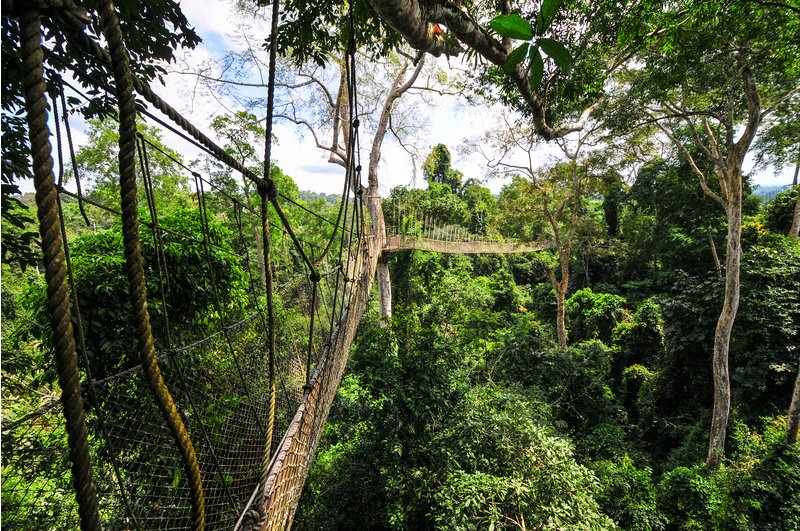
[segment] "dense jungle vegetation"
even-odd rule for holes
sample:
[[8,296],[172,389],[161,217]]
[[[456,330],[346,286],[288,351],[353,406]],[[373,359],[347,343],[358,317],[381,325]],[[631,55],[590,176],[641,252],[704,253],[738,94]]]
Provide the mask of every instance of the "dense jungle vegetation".
[[[800,8],[795,1],[711,0],[700,2],[365,0],[350,4],[288,0],[278,28],[280,120],[305,129],[331,164],[347,167],[348,94],[343,57],[358,45],[364,183],[358,191],[368,203],[371,227],[422,237],[421,215],[436,219],[440,229],[494,242],[542,242],[547,248],[537,253],[458,255],[405,250],[376,258],[377,278],[293,523],[299,529],[455,529],[800,530],[800,184]],[[141,246],[158,349],[200,340],[245,315],[244,307],[266,298],[253,281],[264,276],[258,190],[246,179],[208,157],[184,161],[158,127],[139,123],[139,132],[151,142],[151,199],[140,198]],[[27,464],[68,483],[63,430],[51,405],[59,396],[33,194],[19,192],[30,174],[16,18],[3,16],[2,390],[4,438],[34,414],[46,420],[26,441],[50,457]],[[62,195],[61,207],[85,330],[83,371],[96,381],[137,368],[118,215]],[[188,74],[234,110],[216,114],[209,127],[228,155],[258,174],[264,149],[263,96],[246,92],[267,66],[262,38]],[[67,189],[82,175],[85,199],[104,206],[119,202],[116,114],[108,93],[75,74],[89,101],[70,91],[61,110],[85,117],[87,139],[60,169]],[[197,47],[200,39],[173,0],[120,1],[135,73],[152,82],[166,77],[176,49]],[[425,114],[445,94],[501,118],[481,137],[465,138],[461,146],[415,145]],[[340,197],[302,189],[274,163],[269,174],[289,203],[288,218],[308,246],[326,247],[326,224],[338,214]],[[289,282],[275,289],[279,344],[324,342],[307,331],[314,312],[297,303],[305,289]],[[425,183],[379,190],[379,173],[397,160],[381,160],[384,137],[411,152]],[[226,369],[221,336],[208,346],[190,377],[205,383]],[[46,44],[72,61],[70,70],[103,77],[103,70],[71,48],[56,26]],[[303,270],[271,211],[271,241],[277,248],[272,268]],[[3,490],[3,506],[23,506],[29,489],[45,499],[68,496],[44,480],[30,487]],[[227,390],[204,411],[222,426],[225,412],[244,406],[241,389]],[[794,182],[766,198],[755,181],[784,168],[794,168]],[[154,444],[114,457],[156,468],[160,459]],[[253,17],[266,17],[263,2],[234,2],[245,30]],[[4,447],[3,480],[23,484],[27,478]],[[452,153],[485,157],[483,174],[460,169]],[[55,511],[29,523],[40,528],[68,528],[67,517]],[[154,482],[153,490],[173,491],[184,481],[178,468]],[[149,227],[148,201],[158,205],[163,240]],[[188,176],[200,171],[214,187],[201,195]],[[244,351],[258,352],[257,333],[244,329]],[[103,517],[125,519],[122,508],[110,503]],[[558,156],[537,157],[545,141],[558,148]],[[279,410],[278,423],[285,428],[295,409]],[[117,385],[133,395],[145,391],[126,381]],[[169,297],[163,292],[162,265],[169,271]],[[500,192],[490,190],[491,179],[504,179]],[[230,488],[234,477],[212,478]],[[117,409],[120,425],[132,413]],[[163,12],[163,21],[140,15]],[[98,483],[110,489],[110,472]],[[291,383],[302,389],[305,373]]]
[[[787,445],[785,416],[796,374],[800,307],[800,255],[796,240],[784,235],[795,191],[788,189],[767,203],[750,194],[745,222],[741,311],[732,343],[734,406],[728,454],[720,470],[711,474],[704,463],[710,419],[711,381],[710,353],[722,282],[714,264],[706,231],[723,232],[719,215],[706,226],[696,223],[707,207],[691,176],[678,161],[657,160],[644,167],[633,185],[617,192],[612,210],[600,193],[588,195],[580,204],[581,230],[576,242],[566,308],[569,336],[567,348],[558,346],[555,330],[555,293],[544,272],[555,261],[551,251],[535,255],[442,255],[417,251],[405,252],[391,258],[394,313],[390,327],[381,327],[377,307],[365,318],[295,522],[303,529],[440,528],[621,529],[792,529],[800,525],[800,454],[796,445]],[[448,215],[469,224],[468,190],[444,191],[433,181],[426,190],[396,189],[383,205],[388,214],[395,199],[410,194],[418,201],[449,205]],[[483,206],[490,214],[487,232],[512,230],[515,210],[506,210],[519,193],[517,181],[506,186],[496,201],[485,193]],[[663,214],[652,201],[667,197],[674,200]],[[619,220],[613,236],[611,220]]]

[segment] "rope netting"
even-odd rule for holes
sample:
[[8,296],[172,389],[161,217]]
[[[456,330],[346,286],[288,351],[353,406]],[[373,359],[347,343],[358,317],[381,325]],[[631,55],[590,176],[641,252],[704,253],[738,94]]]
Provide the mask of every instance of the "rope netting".
[[387,237],[396,236],[407,236],[447,242],[484,242],[517,241],[502,237],[498,234],[487,233],[487,225],[489,221],[487,213],[481,210],[476,210],[470,213],[468,221],[460,220],[453,220],[454,215],[445,208],[438,208],[434,206],[417,204],[413,201],[403,198],[391,197],[386,200],[384,211]]
[[[378,251],[361,199],[357,106],[353,46],[347,59],[352,122],[347,143],[349,160],[340,203],[330,216],[314,211],[297,199],[283,196],[270,177],[268,127],[266,168],[262,177],[243,167],[130,73],[122,34],[111,2],[98,3],[108,51],[83,31],[87,14],[67,0],[39,6],[56,9],[43,20],[35,9],[21,14],[21,48],[26,67],[26,98],[48,289],[49,311],[62,395],[4,404],[2,470],[3,523],[10,529],[128,529],[277,528],[289,525],[345,364],[349,347],[367,301]],[[65,69],[65,64],[46,65],[41,32],[43,22],[58,23],[84,51],[106,67],[119,103],[121,204],[89,199],[81,192],[65,101],[65,84],[52,72],[45,85],[45,68]],[[155,190],[150,161],[154,154],[168,155],[144,134],[137,133],[134,89],[205,152],[255,184],[261,204],[251,208],[242,196],[221,188],[209,177],[173,161],[193,185],[190,208],[171,212]],[[67,164],[64,152],[69,151],[78,192],[69,191],[54,176],[46,108],[54,115],[59,174]],[[108,227],[95,233],[91,246],[67,233],[63,207],[77,205],[85,225]],[[314,237],[298,233],[296,219],[321,229]],[[125,301],[125,310],[108,306],[107,301]],[[90,282],[99,274],[110,283],[100,285]],[[71,71],[77,81],[98,83]]]

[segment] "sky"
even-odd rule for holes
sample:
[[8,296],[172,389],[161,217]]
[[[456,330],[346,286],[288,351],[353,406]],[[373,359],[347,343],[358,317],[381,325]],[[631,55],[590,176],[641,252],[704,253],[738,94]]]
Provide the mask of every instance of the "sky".
[[[466,156],[458,155],[457,149],[467,137],[484,134],[488,125],[486,113],[464,105],[453,96],[442,96],[434,108],[427,107],[419,118],[432,125],[417,133],[416,143],[420,149],[420,156],[424,158],[436,144],[443,143],[450,148],[453,158],[453,167],[463,172],[466,178],[483,178],[485,171],[484,158],[477,154]],[[300,189],[340,194],[343,183],[343,172],[341,168],[327,162],[327,154],[316,147],[310,134],[293,124],[279,121],[273,126],[278,142],[273,148],[273,158],[283,171],[294,179]],[[190,22],[204,41],[198,48],[202,48],[201,52],[193,51],[186,53],[182,59],[189,64],[197,64],[201,61],[241,47],[233,37],[240,29],[228,0],[187,0],[180,4]],[[420,170],[416,169],[411,156],[388,134],[384,144],[379,170],[380,194],[386,196],[393,187],[400,185],[425,186]],[[186,76],[174,75],[167,78],[166,93],[163,89],[158,92],[169,101],[184,101],[186,96],[179,93],[188,86]],[[202,121],[221,110],[219,103],[207,99],[195,103],[191,118]],[[496,193],[504,183],[498,179],[487,183]],[[369,154],[362,139],[361,161],[366,161]],[[259,35],[268,35],[268,29],[264,26]],[[175,99],[170,99],[169,92],[174,92]]]
[[[499,109],[483,107],[479,108],[461,103],[453,96],[438,96],[434,106],[420,106],[419,120],[428,126],[416,133],[416,144],[423,159],[434,145],[442,143],[450,148],[453,158],[453,167],[463,172],[466,178],[485,179],[487,171],[485,159],[479,154],[462,155],[458,149],[468,138],[480,136],[497,123]],[[340,194],[343,183],[343,169],[327,162],[327,154],[316,147],[311,136],[293,124],[279,121],[273,126],[277,142],[273,149],[273,159],[284,172],[292,177],[301,189],[334,194]],[[241,20],[234,12],[230,0],[184,0],[180,5],[188,20],[204,41],[195,49],[178,51],[179,62],[173,68],[179,70],[222,57],[228,50],[239,50],[243,47],[234,36],[242,33]],[[215,115],[237,107],[231,100],[215,98],[196,90],[196,78],[182,74],[172,73],[165,77],[163,86],[154,83],[154,91],[181,112],[202,131],[212,137],[210,123]],[[380,194],[386,196],[393,187],[400,185],[425,186],[418,166],[399,144],[387,135],[379,168]],[[782,172],[769,168],[755,175],[755,184],[780,185],[792,183],[792,168],[784,168]],[[186,162],[200,158],[199,150],[166,130],[163,135],[164,143],[181,153]],[[537,162],[543,164],[561,152],[553,145],[543,145]],[[77,121],[73,125],[73,133],[78,146],[86,142],[86,124]],[[270,32],[266,25],[253,19],[252,35],[261,40]],[[497,194],[506,181],[497,178],[485,180],[484,184]],[[361,157],[365,167],[368,154],[367,143],[362,139]],[[23,185],[23,191],[32,191],[32,185]],[[747,171],[753,164],[750,160],[744,167]],[[265,109],[256,114],[265,115]],[[448,66],[442,59],[442,66]]]

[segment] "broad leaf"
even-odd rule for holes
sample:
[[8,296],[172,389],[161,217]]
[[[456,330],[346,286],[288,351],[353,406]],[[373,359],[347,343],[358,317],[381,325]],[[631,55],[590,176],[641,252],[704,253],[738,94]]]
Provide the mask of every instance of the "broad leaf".
[[530,86],[533,91],[537,91],[541,85],[544,72],[544,63],[537,46],[531,49],[530,57],[529,74],[528,78]]
[[559,8],[562,0],[543,0],[538,21],[538,34],[540,35],[549,28],[550,24],[552,23]]
[[489,22],[489,26],[495,31],[502,36],[516,39],[529,40],[533,37],[533,30],[531,24],[517,14],[511,14],[509,15],[500,15],[496,17]]
[[553,59],[557,67],[561,70],[564,75],[569,75],[572,67],[572,59],[570,53],[560,42],[547,38],[542,38],[539,42],[540,47],[547,55]]
[[523,61],[528,51],[529,47],[529,43],[524,43],[515,49],[507,56],[507,60],[503,66],[503,71],[506,73],[510,73],[516,68],[519,63]]

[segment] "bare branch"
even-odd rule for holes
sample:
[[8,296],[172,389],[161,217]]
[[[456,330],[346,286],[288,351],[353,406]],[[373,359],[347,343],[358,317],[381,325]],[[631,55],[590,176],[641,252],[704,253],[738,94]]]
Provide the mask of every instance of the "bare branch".
[[689,162],[690,166],[698,177],[702,189],[704,193],[719,203],[723,208],[727,210],[727,194],[721,196],[712,190],[708,186],[705,174],[700,170],[691,154],[685,146],[677,138],[672,130],[662,124],[661,120],[651,115],[652,122],[670,139],[673,144],[680,149]]

